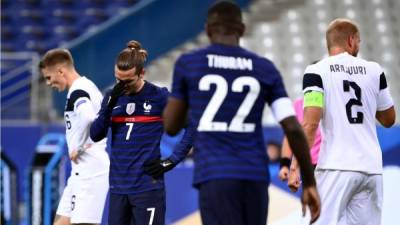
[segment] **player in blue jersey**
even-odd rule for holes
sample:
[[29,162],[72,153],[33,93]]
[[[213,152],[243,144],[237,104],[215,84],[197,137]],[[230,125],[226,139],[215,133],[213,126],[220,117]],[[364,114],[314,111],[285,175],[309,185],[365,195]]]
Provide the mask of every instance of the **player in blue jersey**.
[[234,225],[265,225],[268,206],[268,186],[270,181],[268,169],[268,158],[265,150],[261,123],[264,106],[267,102],[284,130],[294,154],[299,161],[303,178],[303,189],[302,200],[303,206],[310,206],[312,222],[318,218],[320,210],[320,200],[315,185],[307,142],[301,127],[294,115],[294,110],[285,90],[281,76],[272,62],[240,47],[239,40],[245,31],[240,8],[232,2],[222,1],[215,4],[209,9],[206,24],[206,32],[211,42],[210,46],[182,55],[177,61],[174,68],[172,93],[163,114],[165,130],[170,134],[175,134],[182,128],[187,112],[197,130],[194,142],[194,156],[195,166],[194,183],[199,189],[199,204],[203,224]]
[[[163,225],[165,218],[165,195],[163,173],[173,168],[179,161],[183,159],[190,148],[192,140],[187,131],[177,149],[169,159],[160,160],[160,140],[164,130],[161,114],[167,102],[168,90],[157,86],[144,80],[144,65],[147,54],[138,41],[130,41],[127,48],[121,51],[116,61],[115,68],[115,75],[117,79],[117,83],[112,90],[105,95],[98,117],[91,126],[90,135],[94,141],[99,140],[105,137],[109,128],[111,128],[111,137],[110,174],[109,178],[110,188],[110,203],[108,224],[119,225],[133,224],[138,225]],[[145,171],[151,175],[147,175]]]

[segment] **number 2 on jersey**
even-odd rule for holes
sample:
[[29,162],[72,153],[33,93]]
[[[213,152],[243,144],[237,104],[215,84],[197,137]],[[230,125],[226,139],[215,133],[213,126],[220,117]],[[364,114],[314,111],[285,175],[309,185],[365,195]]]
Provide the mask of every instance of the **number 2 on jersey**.
[[364,116],[362,112],[357,112],[356,117],[353,117],[352,114],[352,106],[355,105],[362,106],[361,97],[361,88],[354,82],[346,80],[344,80],[343,83],[343,88],[345,92],[350,92],[350,87],[353,89],[355,94],[356,98],[351,98],[346,104],[346,112],[348,120],[351,124],[356,124],[363,123],[363,118]]
[[200,119],[197,131],[215,131],[223,132],[227,131],[234,132],[254,132],[255,128],[255,123],[244,123],[244,121],[250,112],[260,92],[260,84],[255,78],[248,76],[239,77],[234,80],[231,88],[232,92],[243,92],[244,85],[249,87],[249,91],[244,99],[235,115],[229,125],[225,122],[219,122],[213,121],[215,116],[226,97],[228,93],[228,83],[221,75],[210,74],[201,78],[199,82],[199,91],[209,91],[211,84],[216,84],[216,89]]

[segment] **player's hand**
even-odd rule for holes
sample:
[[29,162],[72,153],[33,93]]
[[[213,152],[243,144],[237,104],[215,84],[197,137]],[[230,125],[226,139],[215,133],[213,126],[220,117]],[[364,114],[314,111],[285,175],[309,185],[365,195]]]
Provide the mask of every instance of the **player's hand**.
[[301,184],[301,181],[299,171],[300,170],[296,169],[291,168],[289,173],[288,182],[288,186],[292,192],[297,192]]
[[319,217],[320,216],[321,208],[321,203],[319,195],[316,186],[310,186],[308,187],[303,187],[303,191],[301,200],[302,204],[302,208],[303,216],[305,216],[306,208],[308,206],[310,210],[311,215],[311,219],[310,224],[314,223]]
[[289,168],[287,166],[283,166],[283,168],[282,166],[279,172],[279,177],[281,181],[286,181],[288,179],[289,173]]
[[155,179],[158,179],[162,177],[164,173],[170,170],[175,167],[175,165],[171,160],[167,159],[163,160],[159,159],[155,159],[149,161],[144,164],[144,169],[145,173],[151,176]]
[[118,83],[114,85],[114,86],[109,97],[108,103],[107,105],[109,109],[112,109],[116,104],[118,98],[124,93],[125,89],[126,82],[124,81],[118,81]]
[[90,146],[92,145],[88,144],[82,147],[77,150],[73,150],[69,155],[69,156],[71,160],[72,161],[77,164],[78,164],[78,160],[81,155],[84,154],[85,150],[89,148],[90,148]]

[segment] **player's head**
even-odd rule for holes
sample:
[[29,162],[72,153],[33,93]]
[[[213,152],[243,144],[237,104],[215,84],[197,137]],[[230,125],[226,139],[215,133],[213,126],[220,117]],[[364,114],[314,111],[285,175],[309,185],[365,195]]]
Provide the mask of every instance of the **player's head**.
[[227,36],[233,36],[239,39],[243,34],[245,29],[245,25],[243,24],[242,17],[242,13],[240,7],[233,2],[229,1],[218,1],[213,5],[209,8],[207,16],[206,29],[207,34],[212,42],[217,38],[222,36],[226,37]]
[[326,32],[326,36],[328,51],[331,52],[335,48],[343,49],[350,54],[354,56],[357,56],[359,50],[360,42],[360,36],[358,28],[356,24],[352,21],[348,19],[339,18],[334,20],[330,23]]
[[39,70],[42,74],[45,80],[47,85],[58,90],[59,91],[63,91],[67,88],[68,84],[69,75],[71,71],[75,71],[73,59],[71,53],[66,49],[56,48],[58,49],[53,49],[46,52],[42,58],[39,64]]
[[141,45],[138,41],[132,40],[127,43],[127,47],[120,52],[116,60],[115,67],[115,76],[117,80],[127,82],[126,88],[128,92],[132,91],[135,92],[135,90],[138,85],[138,81],[142,82],[144,75],[145,71],[144,67],[147,57],[147,51],[141,47]]

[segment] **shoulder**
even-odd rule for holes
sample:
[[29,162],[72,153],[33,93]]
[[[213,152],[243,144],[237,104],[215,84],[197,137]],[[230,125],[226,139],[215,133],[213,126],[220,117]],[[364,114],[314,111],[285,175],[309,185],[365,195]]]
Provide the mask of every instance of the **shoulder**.
[[167,97],[169,94],[169,92],[167,88],[165,87],[158,86],[158,85],[148,81],[146,81],[147,84],[150,91],[151,92],[155,94],[157,96],[163,97]]
[[74,82],[69,91],[69,92],[70,97],[74,92],[76,96],[76,92],[79,93],[85,92],[89,95],[96,93],[101,93],[95,84],[90,80],[85,77],[80,77],[79,79]]
[[205,48],[200,48],[198,49],[192,50],[179,56],[177,60],[176,61],[176,65],[180,65],[183,66],[188,62],[204,57],[207,53],[207,49]]
[[379,76],[383,73],[383,69],[379,63],[372,61],[363,60],[367,68],[367,71],[371,71],[372,73],[373,74],[377,74],[375,75]]
[[325,64],[327,63],[323,60],[320,61],[320,62],[313,64],[308,65],[305,70],[305,73],[303,74],[314,74],[319,75],[324,71],[321,71],[320,66],[324,64]]

